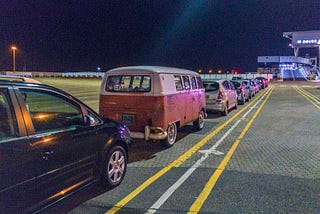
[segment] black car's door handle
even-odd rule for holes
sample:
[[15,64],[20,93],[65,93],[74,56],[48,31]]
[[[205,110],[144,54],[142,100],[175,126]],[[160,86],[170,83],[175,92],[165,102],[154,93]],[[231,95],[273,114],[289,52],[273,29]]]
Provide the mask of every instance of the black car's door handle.
[[47,160],[49,160],[49,157],[55,152],[51,151],[45,151],[41,153],[42,159]]

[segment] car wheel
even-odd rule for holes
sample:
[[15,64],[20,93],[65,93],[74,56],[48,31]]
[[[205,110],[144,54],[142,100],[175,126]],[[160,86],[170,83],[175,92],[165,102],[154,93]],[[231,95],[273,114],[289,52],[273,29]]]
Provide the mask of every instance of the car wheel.
[[103,162],[101,169],[100,178],[100,184],[109,188],[113,188],[119,185],[123,180],[126,172],[127,164],[127,155],[123,147],[121,146],[113,146],[108,152],[104,161]]
[[205,115],[203,111],[202,110],[199,112],[199,116],[197,120],[193,122],[193,127],[194,125],[195,129],[199,131],[199,130],[203,129],[204,125],[204,121]]
[[161,141],[162,145],[166,147],[170,147],[175,143],[177,134],[177,128],[176,123],[173,123],[169,124],[169,125],[167,129],[167,137],[163,140]]
[[234,109],[238,109],[238,103],[236,101],[234,108]]

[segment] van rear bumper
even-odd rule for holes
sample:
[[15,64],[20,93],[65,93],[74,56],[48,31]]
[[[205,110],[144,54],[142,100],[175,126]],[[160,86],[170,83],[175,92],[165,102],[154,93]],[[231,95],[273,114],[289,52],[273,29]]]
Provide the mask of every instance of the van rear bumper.
[[167,136],[167,132],[163,129],[160,127],[153,127],[145,126],[145,132],[131,132],[131,137],[136,139],[140,139],[149,140],[149,139],[156,140],[162,140],[166,138]]

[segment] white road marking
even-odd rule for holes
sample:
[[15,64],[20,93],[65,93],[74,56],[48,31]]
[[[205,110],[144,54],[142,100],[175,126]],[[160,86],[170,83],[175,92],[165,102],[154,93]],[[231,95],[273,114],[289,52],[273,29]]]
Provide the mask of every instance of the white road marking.
[[183,174],[166,192],[148,209],[145,214],[154,214],[168,199],[191,175],[205,160],[210,154],[219,153],[216,149],[223,141],[233,130],[233,129],[237,127],[243,118],[244,118],[262,101],[264,97],[268,94],[272,87],[270,87],[268,91],[251,107],[249,109],[230,129],[209,149],[207,150],[202,150],[198,152],[204,153],[203,154],[200,159]]

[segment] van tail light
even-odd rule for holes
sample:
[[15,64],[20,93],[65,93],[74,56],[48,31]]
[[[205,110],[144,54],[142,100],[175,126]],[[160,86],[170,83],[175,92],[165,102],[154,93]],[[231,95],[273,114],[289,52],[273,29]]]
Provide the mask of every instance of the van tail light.
[[221,100],[223,97],[223,95],[221,91],[219,91],[217,98],[219,100]]

